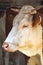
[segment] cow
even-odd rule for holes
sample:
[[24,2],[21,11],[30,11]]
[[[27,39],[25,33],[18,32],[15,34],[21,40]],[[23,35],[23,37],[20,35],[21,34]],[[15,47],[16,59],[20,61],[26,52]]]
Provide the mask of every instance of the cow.
[[5,50],[8,52],[14,52],[18,50],[19,51],[25,55],[29,57],[35,56],[35,55],[39,54],[41,59],[41,62],[43,65],[42,60],[43,62],[42,57],[42,32],[41,19],[42,21],[41,17],[37,11],[34,7],[29,5],[24,5],[26,6],[23,6],[17,16],[15,17],[13,22],[13,26],[10,32],[7,37],[2,46],[4,49]]

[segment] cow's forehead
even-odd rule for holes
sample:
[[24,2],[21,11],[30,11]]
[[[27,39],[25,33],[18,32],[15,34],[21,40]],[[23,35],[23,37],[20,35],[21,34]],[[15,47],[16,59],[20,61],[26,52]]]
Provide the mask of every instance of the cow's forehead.
[[31,10],[36,9],[32,6],[28,5],[26,6],[24,6],[21,8],[22,12],[23,12],[28,13],[26,12],[31,12]]
[[15,24],[15,22],[19,22],[23,19],[27,12],[28,13],[29,12],[30,14],[32,10],[35,9],[35,8],[29,5],[25,5],[27,6],[23,6],[18,14],[14,19],[13,22],[13,27]]

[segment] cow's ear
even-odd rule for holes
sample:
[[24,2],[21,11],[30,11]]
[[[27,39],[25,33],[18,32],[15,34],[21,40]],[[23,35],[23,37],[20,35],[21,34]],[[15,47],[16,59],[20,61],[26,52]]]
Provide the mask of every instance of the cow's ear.
[[41,23],[41,17],[39,13],[38,12],[35,14],[33,14],[33,26],[40,25]]

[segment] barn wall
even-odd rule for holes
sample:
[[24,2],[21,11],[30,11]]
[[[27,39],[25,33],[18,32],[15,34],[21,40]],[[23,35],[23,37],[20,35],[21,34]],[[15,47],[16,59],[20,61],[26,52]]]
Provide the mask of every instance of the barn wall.
[[[22,0],[0,0],[0,4],[1,6],[0,7],[4,8],[8,8],[12,6],[17,6],[18,7],[19,6],[20,7],[24,5],[28,5],[26,4],[30,5],[37,6],[41,4],[43,4],[43,0],[24,0],[26,1]],[[4,3],[3,4],[3,2],[4,2]],[[2,3],[2,4],[1,5],[1,3]]]
[[5,34],[5,22],[6,14],[4,13],[3,17],[0,18],[0,27],[3,31]]
[[30,5],[36,6],[41,4],[41,0],[24,0],[26,1],[22,0],[11,0],[10,3],[11,1],[11,6],[14,6],[12,5],[17,6],[21,6],[29,4]]

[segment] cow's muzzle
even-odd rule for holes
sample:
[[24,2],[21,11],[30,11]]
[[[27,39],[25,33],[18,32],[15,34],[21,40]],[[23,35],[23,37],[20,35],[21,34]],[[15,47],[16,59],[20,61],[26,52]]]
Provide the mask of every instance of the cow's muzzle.
[[4,42],[2,46],[2,47],[6,52],[8,50],[9,44],[5,42]]

